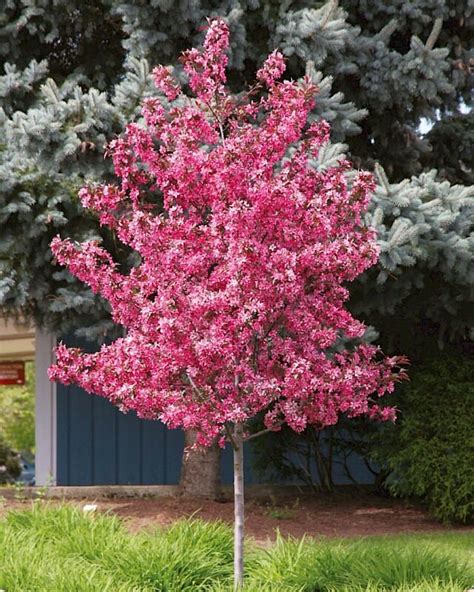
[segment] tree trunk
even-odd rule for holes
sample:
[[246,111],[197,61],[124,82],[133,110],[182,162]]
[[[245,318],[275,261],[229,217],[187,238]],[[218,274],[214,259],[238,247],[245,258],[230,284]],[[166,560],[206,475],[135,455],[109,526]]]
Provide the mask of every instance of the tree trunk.
[[[220,449],[216,443],[208,449],[204,451],[191,450],[184,453],[183,457],[181,470],[180,489],[182,495],[187,496],[207,498],[217,500],[220,496]],[[185,434],[185,450],[194,444],[196,436],[195,432],[188,430]]]
[[234,514],[235,518],[234,525],[234,591],[238,591],[243,589],[243,574],[244,570],[243,555],[244,529],[244,485],[243,462],[243,428],[242,424],[236,424],[233,437],[234,441],[234,450],[233,454],[234,462]]

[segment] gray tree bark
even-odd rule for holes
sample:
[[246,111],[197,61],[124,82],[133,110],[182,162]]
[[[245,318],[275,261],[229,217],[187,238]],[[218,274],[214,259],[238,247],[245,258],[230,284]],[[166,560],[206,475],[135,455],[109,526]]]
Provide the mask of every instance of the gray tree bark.
[[[205,451],[199,451],[191,450],[183,455],[181,471],[180,488],[181,494],[185,496],[206,498],[216,500],[221,496],[220,487],[220,448],[215,444]],[[191,446],[195,443],[196,434],[192,430],[185,433],[185,449]]]
[[233,451],[234,465],[234,567],[234,591],[237,592],[243,589],[243,578],[244,570],[243,553],[244,531],[244,476],[243,469],[244,465],[243,450],[243,424],[236,424],[234,430],[233,439],[234,453]]

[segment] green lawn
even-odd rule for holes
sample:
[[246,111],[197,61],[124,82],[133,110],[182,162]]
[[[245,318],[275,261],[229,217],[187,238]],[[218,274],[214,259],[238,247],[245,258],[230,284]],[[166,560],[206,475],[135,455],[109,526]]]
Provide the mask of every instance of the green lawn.
[[[108,515],[84,514],[78,509],[66,506],[58,507],[36,502],[31,509],[11,512],[0,523],[0,589],[9,592],[54,592],[215,591],[229,591],[232,574],[232,533],[228,527],[219,523],[207,523],[197,520],[182,520],[168,529],[131,535],[118,518]],[[442,591],[463,592],[474,584],[474,534],[467,532],[416,536],[376,537],[354,540],[279,540],[271,548],[264,550],[249,543],[247,551],[247,591],[362,591],[433,592]]]

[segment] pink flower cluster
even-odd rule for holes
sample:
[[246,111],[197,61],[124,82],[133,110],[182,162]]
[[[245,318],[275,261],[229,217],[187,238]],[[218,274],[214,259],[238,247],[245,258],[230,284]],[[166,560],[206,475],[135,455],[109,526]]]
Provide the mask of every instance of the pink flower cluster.
[[205,103],[212,103],[228,94],[225,88],[226,76],[225,71],[228,60],[226,54],[229,44],[229,31],[225,22],[220,18],[209,22],[209,26],[204,43],[204,52],[194,48],[184,52],[181,60],[184,66],[184,70],[189,78],[189,85],[193,92]]
[[169,101],[175,100],[179,96],[180,92],[180,88],[176,82],[173,79],[169,70],[164,66],[157,66],[152,72],[155,84],[165,95]]
[[268,87],[270,88],[280,79],[286,68],[283,56],[279,51],[276,50],[269,55],[261,69],[259,69],[256,75],[257,80],[264,83]]
[[[364,227],[360,219],[367,207],[374,182],[369,174],[360,172],[350,186],[347,180],[348,162],[324,171],[314,170],[309,161],[328,137],[329,129],[325,121],[307,127],[307,116],[314,103],[315,88],[309,83],[276,82],[285,67],[279,52],[272,53],[257,76],[269,87],[265,97],[234,101],[224,86],[228,30],[223,20],[211,20],[203,50],[189,50],[182,59],[196,98],[165,109],[158,99],[148,99],[143,107],[145,126],[132,125],[110,146],[120,186],[85,187],[80,194],[83,204],[99,212],[102,223],[111,227],[122,242],[139,252],[141,263],[126,275],[120,273],[109,254],[95,242],[76,245],[56,237],[51,247],[58,262],[110,302],[113,319],[125,327],[127,335],[91,354],[59,345],[56,364],[50,369],[50,379],[76,383],[88,391],[105,397],[124,411],[134,410],[142,417],[162,420],[170,427],[198,430],[200,445],[221,441],[226,424],[245,422],[263,410],[267,427],[277,429],[285,422],[298,432],[308,425],[333,425],[341,413],[393,418],[393,410],[379,408],[379,397],[393,389],[395,381],[405,376],[398,358],[384,358],[375,346],[360,345],[338,354],[335,346],[342,335],[356,339],[365,329],[343,306],[348,297],[346,284],[376,262],[377,254],[373,231]],[[181,92],[166,70],[160,68],[154,70],[156,83],[172,99]],[[161,214],[153,204],[153,198],[164,203]]]

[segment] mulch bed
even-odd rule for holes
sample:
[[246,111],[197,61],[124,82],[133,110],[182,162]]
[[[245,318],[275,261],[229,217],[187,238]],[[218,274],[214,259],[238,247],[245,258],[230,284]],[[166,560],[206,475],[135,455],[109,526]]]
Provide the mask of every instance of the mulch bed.
[[[454,531],[474,531],[474,526],[444,526],[430,517],[424,509],[417,505],[372,494],[355,491],[346,491],[334,494],[320,494],[273,498],[266,500],[249,500],[246,505],[246,533],[261,542],[275,539],[277,529],[284,535],[299,537],[304,536],[349,537],[409,533],[422,533]],[[133,532],[159,525],[167,525],[182,517],[195,516],[207,521],[220,520],[231,524],[233,520],[233,504],[229,501],[221,502],[199,499],[189,499],[178,497],[154,498],[121,498],[90,500],[75,500],[67,503],[83,506],[87,503],[97,504],[98,511],[109,511],[126,520],[127,527]],[[10,509],[28,506],[32,501],[4,500],[0,505],[0,515]],[[55,500],[48,503],[60,503]]]

